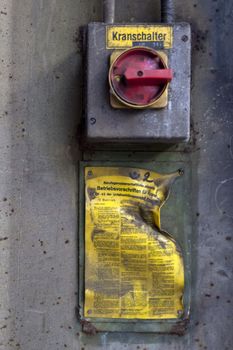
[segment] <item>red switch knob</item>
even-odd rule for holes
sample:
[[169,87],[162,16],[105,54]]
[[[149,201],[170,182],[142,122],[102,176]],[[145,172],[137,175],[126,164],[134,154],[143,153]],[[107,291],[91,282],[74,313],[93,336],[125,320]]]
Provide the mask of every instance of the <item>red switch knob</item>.
[[109,76],[109,80],[112,92],[121,102],[129,106],[139,108],[145,108],[151,105],[160,97],[167,87],[168,83],[172,80],[173,76],[172,70],[168,69],[164,61],[159,53],[153,49],[141,47],[137,47],[125,51],[117,57],[110,67]]

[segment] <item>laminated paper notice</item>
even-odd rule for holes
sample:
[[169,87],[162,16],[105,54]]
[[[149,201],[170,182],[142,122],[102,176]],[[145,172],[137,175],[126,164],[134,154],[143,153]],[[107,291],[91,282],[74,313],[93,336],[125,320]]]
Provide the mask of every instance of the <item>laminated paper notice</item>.
[[181,317],[183,313],[184,272],[182,254],[176,241],[166,232],[161,229],[160,220],[160,209],[168,197],[171,185],[182,172],[164,175],[142,169],[105,167],[85,167],[85,201],[86,205],[85,216],[85,299],[84,316],[88,318],[145,319],[173,319]]

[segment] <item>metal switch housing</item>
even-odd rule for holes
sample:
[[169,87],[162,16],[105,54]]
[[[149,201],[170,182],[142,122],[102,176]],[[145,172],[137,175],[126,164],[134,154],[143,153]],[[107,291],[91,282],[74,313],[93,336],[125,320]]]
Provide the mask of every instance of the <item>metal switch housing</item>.
[[[191,51],[191,42],[190,25],[186,23],[163,24],[163,26],[172,26],[173,32],[173,44],[171,49],[157,49],[161,52],[166,54],[168,61],[168,66],[174,71],[174,76],[168,87],[168,99],[167,104],[164,108],[154,109],[149,108],[141,109],[121,108],[117,109],[112,107],[110,101],[110,87],[108,81],[111,54],[115,51],[106,48],[106,32],[108,25],[105,23],[91,23],[87,26],[86,45],[86,116],[86,141],[90,144],[121,144],[142,144],[171,143],[188,142],[190,135],[190,87],[191,65],[190,59]],[[148,46],[144,42],[143,46]]]

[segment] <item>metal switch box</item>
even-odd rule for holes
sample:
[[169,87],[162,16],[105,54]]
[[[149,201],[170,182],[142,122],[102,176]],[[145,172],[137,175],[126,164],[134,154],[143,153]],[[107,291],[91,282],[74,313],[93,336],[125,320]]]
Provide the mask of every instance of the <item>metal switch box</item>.
[[[120,24],[109,25],[105,23],[92,23],[87,26],[86,45],[86,125],[86,142],[93,144],[135,144],[172,143],[185,142],[189,140],[190,132],[190,77],[191,73],[190,56],[191,42],[190,25],[186,23],[142,25],[124,25]],[[130,108],[114,105],[110,86],[108,80],[111,55],[115,52],[114,48],[118,50],[118,55],[127,48],[139,46],[150,48],[157,51],[162,57],[166,56],[166,64],[173,72],[173,78],[169,84],[166,99],[161,105],[154,108]],[[115,40],[119,39],[115,47],[109,44],[109,38]],[[167,30],[170,34],[170,40],[163,32]],[[161,29],[161,33],[153,31],[155,27]],[[132,71],[127,73],[132,81]],[[131,33],[124,36],[124,30]]]

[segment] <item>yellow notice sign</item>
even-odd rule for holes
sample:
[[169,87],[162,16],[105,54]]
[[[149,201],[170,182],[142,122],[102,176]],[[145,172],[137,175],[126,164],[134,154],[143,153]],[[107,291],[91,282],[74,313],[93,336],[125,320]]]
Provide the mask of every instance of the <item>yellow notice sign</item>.
[[180,248],[173,238],[166,232],[161,229],[160,220],[160,209],[168,197],[172,183],[180,175],[179,171],[173,174],[161,175],[157,173],[135,168],[88,167],[85,170],[86,197],[85,226],[85,299],[84,316],[88,318],[155,319],[173,319],[180,318],[183,313],[183,302],[184,276],[183,260]]
[[120,26],[111,25],[106,27],[106,45],[107,49],[119,49],[130,48],[134,46],[147,46],[152,47],[156,49],[168,49],[172,48],[173,36],[173,28],[170,26],[154,26],[132,25],[124,25]]

